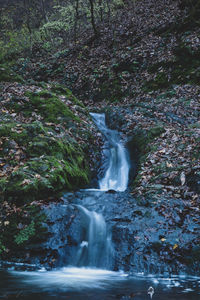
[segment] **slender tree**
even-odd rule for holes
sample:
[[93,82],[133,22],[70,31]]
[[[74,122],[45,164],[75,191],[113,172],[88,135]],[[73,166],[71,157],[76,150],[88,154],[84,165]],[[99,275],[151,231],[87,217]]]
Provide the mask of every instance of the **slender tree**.
[[47,23],[48,20],[46,12],[45,4],[44,0],[40,0],[42,12],[43,18]]
[[74,40],[76,44],[77,41],[77,28],[79,17],[79,0],[76,0],[75,3],[75,14],[74,29]]
[[32,29],[31,24],[30,9],[30,0],[23,0],[24,7],[26,19],[26,25],[29,32],[30,45],[30,49],[32,53]]
[[92,27],[93,27],[94,35],[97,36],[99,35],[99,33],[96,27],[94,13],[94,0],[89,0],[90,6],[91,21]]
[[103,11],[102,0],[100,0],[98,1],[100,12],[100,19],[102,23],[103,21]]

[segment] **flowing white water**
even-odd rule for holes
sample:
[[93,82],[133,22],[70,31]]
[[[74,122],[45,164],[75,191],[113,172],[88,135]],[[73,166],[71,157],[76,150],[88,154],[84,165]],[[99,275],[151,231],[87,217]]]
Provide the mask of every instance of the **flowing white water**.
[[115,282],[123,281],[128,276],[122,272],[115,272],[101,269],[81,268],[71,267],[67,267],[57,270],[49,271],[43,270],[39,271],[25,272],[13,271],[12,274],[22,280],[22,282],[28,285],[28,286],[33,285],[38,289],[42,289],[46,290],[59,288],[60,292],[62,290],[66,291],[69,290],[76,290],[74,291],[86,289],[104,288],[109,287],[109,285]]
[[122,143],[120,142],[120,138],[118,132],[107,128],[105,120],[105,114],[91,113],[95,123],[101,132],[102,132],[109,143],[109,164],[104,176],[99,182],[99,187],[101,191],[115,190],[116,191],[125,191],[128,185],[129,171],[130,167],[128,161],[128,155],[126,150]]
[[77,261],[76,265],[78,266],[103,267],[108,267],[109,263],[111,259],[112,251],[112,246],[110,234],[107,231],[106,224],[104,219],[102,215],[97,213],[94,211],[89,211],[84,206],[78,205],[79,208],[82,213],[82,223],[85,230],[85,234],[80,244],[77,256]]

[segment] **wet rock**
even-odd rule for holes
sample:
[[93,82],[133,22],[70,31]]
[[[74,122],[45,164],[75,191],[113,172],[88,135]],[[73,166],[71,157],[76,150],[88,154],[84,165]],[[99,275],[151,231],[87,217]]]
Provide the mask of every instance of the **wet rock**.
[[106,114],[106,123],[109,128],[112,129],[116,130],[121,131],[122,126],[124,126],[126,122],[126,120],[125,120],[123,115],[120,111],[120,109],[117,110],[119,111],[107,111]]
[[187,184],[189,185],[192,190],[199,194],[200,194],[200,172],[197,172],[196,170],[196,173],[194,169],[192,172],[187,175],[186,180]]
[[199,263],[200,259],[198,242],[200,237],[199,234],[199,226],[194,219],[185,217],[187,206],[179,200],[169,199],[162,199],[153,207],[145,204],[141,206],[140,202],[135,200],[128,192],[118,193],[114,193],[83,191],[75,193],[66,193],[63,198],[63,203],[46,206],[44,210],[48,218],[47,227],[48,227],[49,237],[47,241],[29,250],[30,255],[27,261],[29,263],[37,262],[48,267],[58,267],[76,264],[76,258],[80,243],[84,238],[85,235],[81,217],[81,213],[76,204],[82,205],[90,211],[96,211],[104,216],[108,229],[112,233],[113,253],[113,257],[110,263],[110,268],[114,270],[123,270],[127,272],[168,273],[174,273],[187,272],[195,275],[200,274]]
[[117,192],[114,190],[108,190],[106,193],[113,194]]

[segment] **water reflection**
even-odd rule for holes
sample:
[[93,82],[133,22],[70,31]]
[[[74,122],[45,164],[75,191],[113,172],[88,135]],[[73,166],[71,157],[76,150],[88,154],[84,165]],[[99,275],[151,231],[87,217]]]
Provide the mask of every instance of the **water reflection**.
[[67,299],[80,300],[78,299],[91,300],[128,299],[141,300],[150,299],[148,292],[150,286],[154,288],[153,300],[195,300],[200,299],[200,277],[173,276],[169,278],[150,276],[145,276],[142,274],[137,274],[133,276],[128,276],[122,272],[114,272],[105,270],[97,269],[79,268],[69,267],[58,270],[48,271],[44,270],[36,271],[27,271],[25,272],[12,270],[0,272],[0,299],[22,299],[31,300],[36,298],[45,300],[50,299]]

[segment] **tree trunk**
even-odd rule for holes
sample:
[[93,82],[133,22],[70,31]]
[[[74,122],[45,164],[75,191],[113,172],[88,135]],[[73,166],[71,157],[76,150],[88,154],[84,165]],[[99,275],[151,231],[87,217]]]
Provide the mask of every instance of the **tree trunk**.
[[30,4],[29,0],[24,0],[23,3],[24,3],[24,7],[26,16],[26,24],[29,32],[30,46],[30,50],[32,54],[32,30],[30,22]]
[[46,12],[44,0],[41,0],[41,5],[43,18],[47,23],[48,21],[48,20]]
[[100,19],[102,23],[103,21],[103,13],[102,0],[99,0],[100,14]]
[[108,0],[106,1],[108,12],[108,20],[110,24],[111,13],[110,4],[110,2],[109,1],[111,0]]
[[89,0],[90,4],[91,21],[92,27],[93,27],[94,35],[97,36],[99,35],[98,31],[96,27],[94,15],[94,0]]
[[79,16],[79,0],[76,0],[75,9],[75,16],[74,31],[74,39],[76,45],[77,39],[77,28]]

